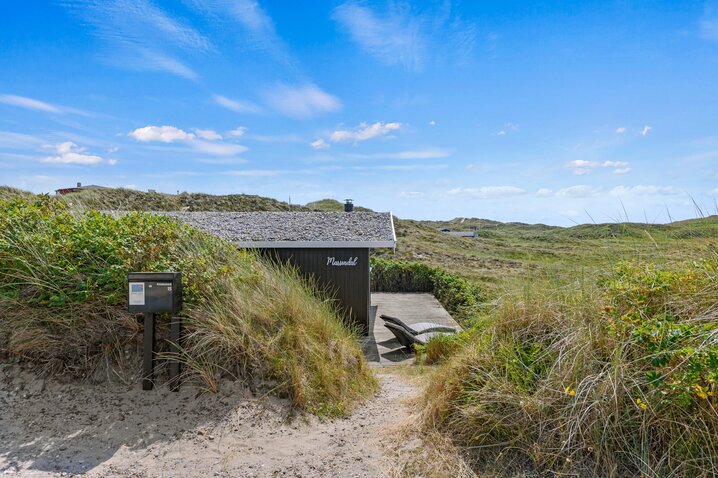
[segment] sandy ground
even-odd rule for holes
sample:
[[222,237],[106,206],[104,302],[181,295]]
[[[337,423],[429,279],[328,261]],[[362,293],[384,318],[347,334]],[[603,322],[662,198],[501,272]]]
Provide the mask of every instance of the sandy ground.
[[322,422],[316,419],[287,421],[287,402],[271,397],[255,398],[239,383],[225,382],[219,395],[200,394],[197,388],[184,386],[175,394],[162,387],[149,392],[140,391],[139,385],[131,387],[46,383],[29,375],[6,370],[0,378],[0,476],[69,476],[168,477],[185,476],[282,477],[305,476],[370,477],[383,476],[390,465],[389,449],[396,449],[396,431],[409,415],[405,401],[416,393],[415,386],[398,375],[380,369],[378,375],[383,390],[346,418]]

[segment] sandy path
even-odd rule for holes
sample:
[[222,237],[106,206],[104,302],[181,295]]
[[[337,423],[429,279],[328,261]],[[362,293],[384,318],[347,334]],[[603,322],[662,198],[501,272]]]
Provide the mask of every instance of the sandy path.
[[272,398],[252,399],[239,384],[226,384],[221,394],[195,397],[197,390],[187,386],[174,394],[163,388],[150,392],[127,388],[69,385],[30,383],[8,382],[7,376],[0,391],[0,474],[24,476],[69,476],[73,475],[138,477],[173,476],[316,476],[371,477],[382,476],[387,464],[383,451],[391,445],[391,431],[409,415],[404,400],[416,392],[412,384],[387,370],[379,370],[382,391],[347,418],[323,422],[316,420],[288,423],[284,420],[287,410],[286,402]]

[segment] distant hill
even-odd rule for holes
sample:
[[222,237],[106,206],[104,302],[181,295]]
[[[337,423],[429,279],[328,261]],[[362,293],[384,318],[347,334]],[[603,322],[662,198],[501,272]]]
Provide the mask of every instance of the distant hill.
[[31,196],[32,193],[11,187],[5,186],[0,186],[0,199],[4,199],[9,198],[21,196]]
[[253,195],[236,194],[226,195],[215,195],[200,193],[190,193],[170,194],[154,192],[145,192],[120,188],[115,189],[85,190],[68,194],[61,197],[66,201],[81,207],[103,210],[177,211],[183,210],[190,211],[219,211],[223,212],[234,211],[304,211],[309,210],[304,207],[269,198]]
[[[305,207],[312,210],[323,211],[344,211],[344,203],[341,202],[334,199],[323,199],[317,201],[311,202],[306,204]],[[371,209],[355,205],[353,210],[360,211],[372,211]]]

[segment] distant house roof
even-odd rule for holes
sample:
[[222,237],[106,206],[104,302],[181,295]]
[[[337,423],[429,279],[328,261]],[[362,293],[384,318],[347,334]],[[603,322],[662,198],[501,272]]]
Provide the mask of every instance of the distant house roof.
[[106,186],[92,185],[83,186],[79,185],[75,187],[63,188],[55,190],[56,194],[62,195],[80,191],[83,190],[91,190],[104,189],[108,189]]
[[320,248],[324,247],[347,248],[353,247],[382,248],[392,248],[396,246],[396,237],[391,213],[365,212],[161,212],[196,228],[216,235],[226,240],[236,242],[240,247],[253,248]]

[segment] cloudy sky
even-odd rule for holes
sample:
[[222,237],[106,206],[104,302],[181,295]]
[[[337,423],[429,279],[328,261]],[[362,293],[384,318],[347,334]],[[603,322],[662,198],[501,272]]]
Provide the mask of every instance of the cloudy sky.
[[715,213],[718,193],[718,4],[699,2],[579,2],[441,1],[257,2],[246,0],[64,0],[8,3],[0,19],[0,183],[43,193],[78,182],[171,192],[251,193],[302,203],[326,197],[354,199],[356,203],[410,218],[474,217],[565,225],[624,220],[658,222],[698,216],[694,201],[706,213]]

